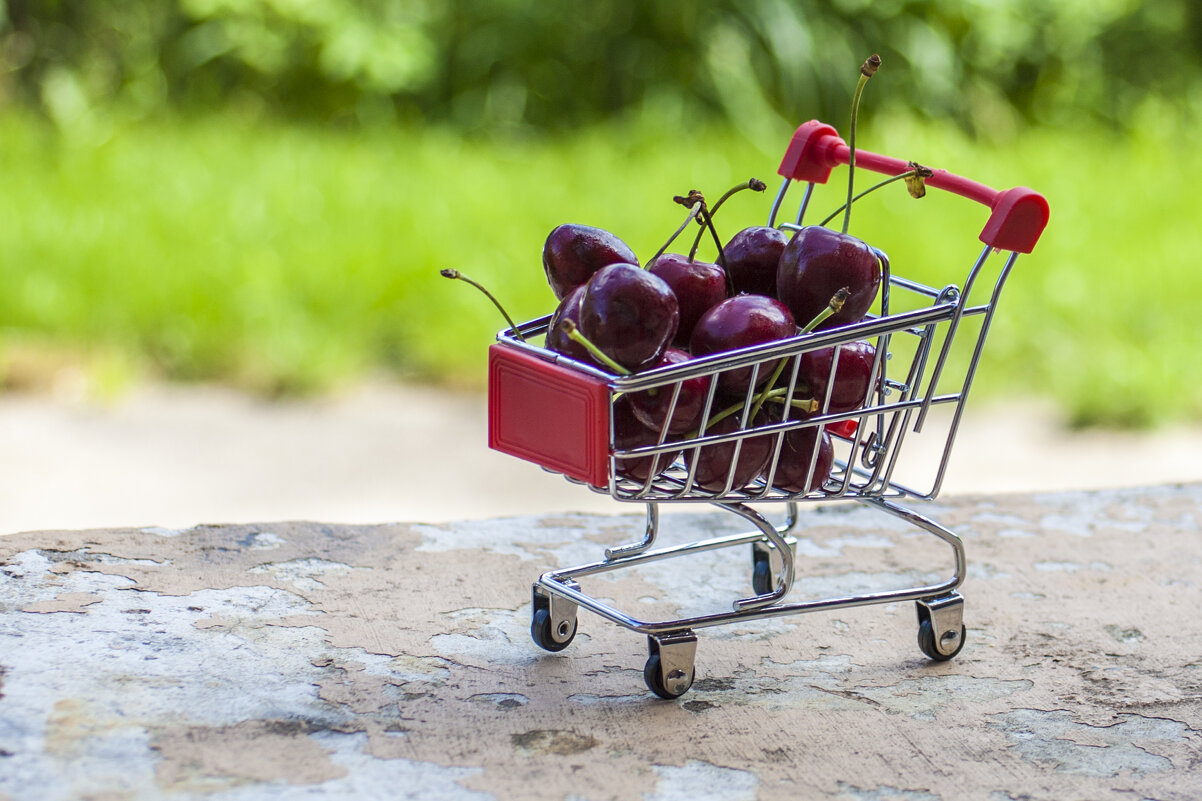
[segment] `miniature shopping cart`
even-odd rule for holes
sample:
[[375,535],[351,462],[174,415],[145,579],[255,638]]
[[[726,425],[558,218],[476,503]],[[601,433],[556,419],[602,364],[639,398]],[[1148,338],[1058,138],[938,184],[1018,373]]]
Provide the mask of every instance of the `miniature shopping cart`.
[[[897,503],[903,499],[932,500],[940,491],[956,432],[1002,287],[1019,254],[1031,252],[1048,220],[1047,200],[1027,187],[1001,191],[937,169],[925,184],[982,203],[991,210],[979,238],[985,245],[962,286],[931,287],[892,273],[883,252],[879,311],[855,323],[619,377],[529,343],[548,330],[549,316],[502,331],[490,351],[489,381],[490,447],[533,462],[620,501],[646,504],[646,530],[640,541],[607,549],[600,561],[545,573],[533,585],[532,638],[549,652],[565,649],[576,634],[578,609],[583,608],[648,637],[650,654],[643,673],[649,689],[663,698],[677,698],[692,686],[698,629],[743,621],[872,604],[916,601],[920,650],[932,660],[950,660],[964,645],[963,598],[957,591],[967,571],[963,544],[955,532]],[[790,602],[799,504],[850,500],[899,518],[952,547],[952,575],[944,581],[877,592]],[[751,552],[750,583],[753,594],[734,599],[729,609],[673,620],[643,621],[581,590],[581,578],[677,557],[749,545]],[[813,120],[797,129],[778,170],[784,178],[768,224],[798,231],[815,185],[826,183],[834,167],[848,163],[850,150],[832,127]],[[614,408],[621,395],[647,391],[670,393],[673,410],[685,380],[712,376],[700,427],[686,435],[670,434],[666,421],[654,443],[634,448],[614,447]],[[804,399],[797,372],[805,353],[833,347],[832,375],[844,348],[867,340],[876,348],[866,403],[851,411],[831,412],[830,396]],[[659,503],[710,503],[750,522],[750,532],[654,549],[660,526]],[[805,493],[775,488],[773,477],[787,431],[820,426],[835,436],[831,473],[812,482],[818,456],[811,457]],[[725,402],[716,398],[717,375],[750,368],[752,377],[734,430],[708,431]],[[937,417],[942,421],[934,457],[915,482],[904,474],[903,445]],[[732,448],[731,469],[724,486],[696,480],[696,460],[681,457],[720,444]],[[766,471],[743,486],[733,476],[740,449],[765,436],[774,442]],[[785,393],[771,414],[753,415],[760,405],[755,378],[783,366],[776,378]],[[905,161],[856,150],[855,166],[893,176],[913,169]],[[807,184],[795,222],[776,224],[788,187],[797,180]],[[649,458],[657,461],[641,481],[621,466]],[[777,524],[754,506],[772,504],[785,515]],[[807,414],[793,412],[794,399],[812,404]]]

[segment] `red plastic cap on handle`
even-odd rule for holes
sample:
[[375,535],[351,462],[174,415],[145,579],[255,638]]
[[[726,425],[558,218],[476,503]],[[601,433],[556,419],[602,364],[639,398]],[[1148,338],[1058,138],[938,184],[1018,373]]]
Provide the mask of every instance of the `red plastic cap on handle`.
[[998,193],[992,204],[992,213],[980,235],[980,240],[986,244],[999,249],[1021,253],[1029,253],[1033,250],[1049,220],[1050,211],[1048,202],[1042,195],[1027,187],[1017,187]]
[[788,179],[822,184],[826,183],[833,168],[841,163],[834,158],[834,144],[844,144],[834,127],[816,120],[812,120],[803,124],[797,128],[783,157],[777,173]]

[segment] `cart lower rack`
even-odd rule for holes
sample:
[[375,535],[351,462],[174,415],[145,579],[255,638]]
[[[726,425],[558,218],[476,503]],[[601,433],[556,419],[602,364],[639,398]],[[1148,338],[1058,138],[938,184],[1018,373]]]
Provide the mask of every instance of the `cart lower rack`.
[[[937,289],[892,273],[886,254],[876,251],[883,269],[878,313],[855,323],[619,377],[529,343],[546,332],[550,318],[544,317],[501,332],[489,352],[490,447],[536,463],[618,501],[646,504],[647,526],[641,541],[608,548],[600,561],[545,573],[533,585],[532,638],[542,648],[559,652],[572,642],[581,608],[648,637],[650,653],[643,672],[648,688],[663,698],[677,698],[693,685],[697,630],[729,623],[864,605],[914,601],[917,607],[919,648],[932,660],[952,659],[965,644],[963,599],[958,590],[965,578],[965,550],[957,534],[899,503],[903,499],[932,500],[940,490],[961,416],[1004,283],[1020,253],[1031,253],[1048,219],[1048,204],[1038,193],[1022,187],[1001,192],[943,171],[935,171],[925,184],[983,203],[992,210],[980,237],[985,246],[962,284]],[[871,593],[789,602],[795,572],[794,537],[801,503],[854,501],[907,522],[950,546],[949,575],[937,583]],[[581,578],[703,552],[750,547],[750,596],[734,599],[729,610],[672,620],[642,621],[582,591]],[[791,182],[807,184],[795,221],[777,227],[798,231],[815,184],[826,182],[834,166],[847,163],[851,151],[831,127],[812,120],[797,129],[778,171],[785,177],[768,222],[773,225]],[[749,522],[749,532],[656,549],[662,503],[706,503]],[[659,435],[633,441],[622,435],[623,408],[641,393],[668,399]],[[932,409],[940,411],[939,458],[911,481],[903,445],[930,424]],[[908,162],[857,150],[855,166],[893,175],[910,171]],[[701,403],[700,423],[686,432],[673,432],[669,424],[679,405]],[[835,387],[853,373],[865,376],[852,404]],[[770,522],[755,505],[783,506],[786,518],[781,526]],[[719,383],[747,388],[742,393],[719,392]]]

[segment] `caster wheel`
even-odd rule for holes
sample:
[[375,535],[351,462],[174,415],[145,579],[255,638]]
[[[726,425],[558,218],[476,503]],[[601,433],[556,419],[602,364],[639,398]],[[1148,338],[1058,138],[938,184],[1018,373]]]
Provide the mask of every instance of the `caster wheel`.
[[659,697],[668,700],[672,700],[681,696],[691,688],[695,675],[691,670],[686,680],[673,682],[673,689],[668,689],[663,682],[661,667],[661,659],[659,653],[654,653],[649,658],[644,669],[644,679],[649,689]]
[[561,622],[558,631],[553,631],[551,617],[549,609],[539,608],[534,611],[531,627],[531,636],[536,645],[548,651],[557,652],[566,648],[574,638],[577,628],[574,618],[570,623],[566,620]]
[[960,634],[954,649],[949,653],[941,653],[936,646],[936,639],[933,626],[929,619],[925,619],[920,622],[918,633],[918,643],[921,650],[927,657],[935,661],[948,661],[957,655],[963,647],[966,637],[966,629],[962,624]]
[[769,555],[758,550],[753,552],[752,587],[756,595],[765,595],[776,589],[772,573]]

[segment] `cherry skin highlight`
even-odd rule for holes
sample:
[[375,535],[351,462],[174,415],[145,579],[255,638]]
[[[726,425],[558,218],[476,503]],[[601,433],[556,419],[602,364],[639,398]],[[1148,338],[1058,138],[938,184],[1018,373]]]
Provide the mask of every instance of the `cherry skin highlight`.
[[686,255],[665,253],[653,260],[648,267],[649,271],[664,280],[677,296],[680,313],[680,323],[672,344],[683,348],[688,347],[693,330],[704,313],[727,297],[727,278],[725,270],[716,264],[697,260],[690,261]]
[[[728,299],[711,308],[698,322],[690,341],[690,350],[694,357],[729,351],[793,336],[797,332],[794,317],[786,306],[775,299],[759,295],[740,295]],[[743,367],[724,371],[718,377],[720,388],[731,393],[746,393],[751,378],[752,367]],[[767,381],[775,365],[765,364],[760,366],[756,384],[760,386]]]
[[562,299],[549,320],[545,343],[547,348],[575,360],[588,364],[596,364],[594,360],[583,345],[570,338],[563,324],[569,321],[579,328],[580,309],[585,287],[581,284]]
[[658,359],[671,341],[679,325],[679,306],[675,294],[663,280],[641,268],[625,263],[609,265],[598,270],[587,283],[581,303],[579,328],[581,332],[604,353],[626,369],[638,371]]
[[789,240],[789,235],[778,229],[765,226],[754,226],[739,231],[723,248],[723,264],[732,282],[735,293],[758,294],[776,298],[777,275],[780,258]]
[[548,282],[557,299],[561,300],[575,288],[586,283],[595,272],[605,266],[615,263],[639,264],[634,252],[621,240],[611,233],[599,228],[578,224],[563,224],[552,230],[545,243],[542,254],[544,268]]
[[810,226],[797,231],[782,253],[777,270],[777,297],[788,306],[795,319],[808,322],[828,306],[832,297],[842,288],[847,288],[848,295],[841,310],[833,314],[819,325],[817,329],[826,329],[859,321],[866,315],[877,296],[882,278],[880,262],[872,248],[857,238],[818,226]]
[[872,387],[876,349],[869,343],[862,340],[842,345],[839,349],[838,362],[835,366],[835,347],[830,347],[808,352],[802,355],[799,376],[809,389],[811,397],[821,405],[830,386],[829,413],[844,413],[864,407]]
[[[696,428],[700,423],[711,384],[711,376],[701,376],[681,381],[674,411],[667,430],[669,434],[682,434]],[[675,389],[672,384],[651,390],[634,393],[629,396],[634,415],[646,426],[658,432],[667,417]],[[667,349],[659,360],[646,369],[673,366],[687,362],[692,357],[685,351],[673,347]]]

